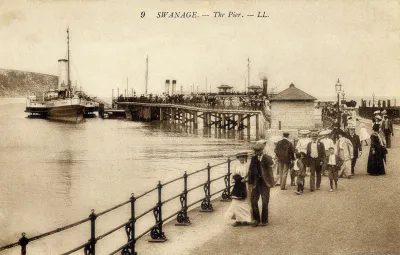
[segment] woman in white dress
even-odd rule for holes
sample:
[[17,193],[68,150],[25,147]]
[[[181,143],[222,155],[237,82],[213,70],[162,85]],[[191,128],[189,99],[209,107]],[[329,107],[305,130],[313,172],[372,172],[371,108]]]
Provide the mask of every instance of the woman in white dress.
[[360,130],[359,135],[361,143],[362,146],[364,141],[365,141],[365,145],[368,146],[368,142],[366,141],[370,138],[370,134],[367,131],[364,124],[362,122],[360,125]]
[[[242,225],[248,225],[251,221],[252,214],[251,211],[251,207],[250,194],[249,189],[247,184],[247,180],[249,168],[249,164],[247,162],[248,153],[246,152],[236,154],[237,160],[232,172],[232,177],[235,177],[236,181],[234,179],[233,182],[239,181],[240,186],[244,186],[247,194],[246,198],[236,196],[233,193],[231,197],[232,201],[225,215],[228,220],[235,219],[235,223],[232,224],[234,227]],[[239,174],[242,178],[238,177]]]

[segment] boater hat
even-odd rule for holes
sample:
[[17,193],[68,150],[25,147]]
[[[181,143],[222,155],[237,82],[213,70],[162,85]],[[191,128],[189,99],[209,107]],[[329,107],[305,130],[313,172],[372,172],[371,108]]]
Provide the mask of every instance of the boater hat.
[[243,157],[248,157],[248,152],[240,152],[235,155],[236,158]]
[[314,132],[312,132],[311,135],[312,138],[317,138],[318,137],[318,133]]
[[324,135],[328,135],[331,134],[332,130],[328,129],[324,130],[323,130],[318,134],[322,136]]
[[378,110],[373,113],[374,114],[380,114],[380,111]]
[[299,134],[304,135],[310,134],[310,131],[308,130],[301,130],[300,129]]

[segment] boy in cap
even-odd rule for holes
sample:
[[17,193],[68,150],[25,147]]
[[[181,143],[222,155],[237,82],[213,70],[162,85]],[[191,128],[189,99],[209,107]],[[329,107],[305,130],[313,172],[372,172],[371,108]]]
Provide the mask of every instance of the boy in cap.
[[294,163],[294,167],[293,168],[296,173],[297,179],[297,191],[295,192],[298,196],[299,195],[304,192],[304,187],[306,172],[306,167],[303,163],[303,159],[306,157],[305,153],[301,152],[302,153],[296,153],[296,159]]
[[335,154],[334,149],[334,147],[330,147],[329,150],[328,160],[327,164],[328,172],[330,183],[330,192],[334,191],[333,190],[333,181],[335,181],[335,189],[337,189],[338,175],[339,168],[340,162],[339,157]]
[[[311,140],[308,135],[310,134],[310,131],[308,130],[300,130],[299,133],[300,136],[301,134],[301,138],[297,141],[296,147],[296,151],[300,153],[300,152],[307,153],[307,147]],[[303,161],[304,164],[305,162],[306,168],[306,174],[310,172],[307,161],[309,159],[305,158]]]
[[[263,153],[264,146],[262,144],[258,143],[253,146],[254,154],[255,154],[251,159],[248,176],[248,184],[252,186],[251,197],[251,203],[253,214],[253,226],[256,227],[261,223],[261,226],[266,226],[268,223],[268,207],[270,195],[270,190],[275,184],[272,169],[273,162],[271,157]],[[259,213],[258,201],[261,195],[262,203],[261,218]]]

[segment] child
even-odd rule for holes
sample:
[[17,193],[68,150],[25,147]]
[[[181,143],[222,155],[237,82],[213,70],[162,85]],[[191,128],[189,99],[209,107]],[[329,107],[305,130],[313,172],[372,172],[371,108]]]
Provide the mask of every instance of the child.
[[293,168],[296,173],[297,177],[297,185],[298,187],[296,192],[294,192],[298,195],[299,195],[304,192],[304,187],[306,172],[306,167],[304,163],[304,158],[305,160],[306,154],[303,152],[299,153],[296,153],[296,157]]
[[368,146],[368,142],[367,141],[370,137],[370,136],[367,131],[364,124],[362,122],[360,125],[360,134],[359,138],[360,136],[361,146],[363,143],[363,141],[365,141],[365,145]]
[[330,188],[331,186],[330,192],[333,192],[333,179],[335,182],[335,189],[337,189],[338,176],[338,172],[340,167],[340,161],[338,155],[336,155],[333,147],[330,147],[329,150],[329,154],[327,164],[328,174],[329,172]]
[[248,153],[246,152],[235,154],[238,161],[234,168],[232,172],[232,177],[234,182],[234,186],[231,195],[232,200],[227,212],[225,216],[228,220],[231,219],[235,219],[235,222],[231,225],[235,227],[243,225],[248,225],[251,221],[251,211],[250,196],[246,182],[249,166],[247,162]]

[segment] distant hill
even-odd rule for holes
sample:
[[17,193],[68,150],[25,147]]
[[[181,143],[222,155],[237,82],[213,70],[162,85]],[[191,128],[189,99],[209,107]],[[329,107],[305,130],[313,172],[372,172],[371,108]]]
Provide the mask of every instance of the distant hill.
[[58,80],[58,76],[30,72],[15,70],[4,69],[0,69],[0,97],[25,97],[28,93],[30,94],[34,93],[39,96],[46,90],[53,89],[57,86]]

